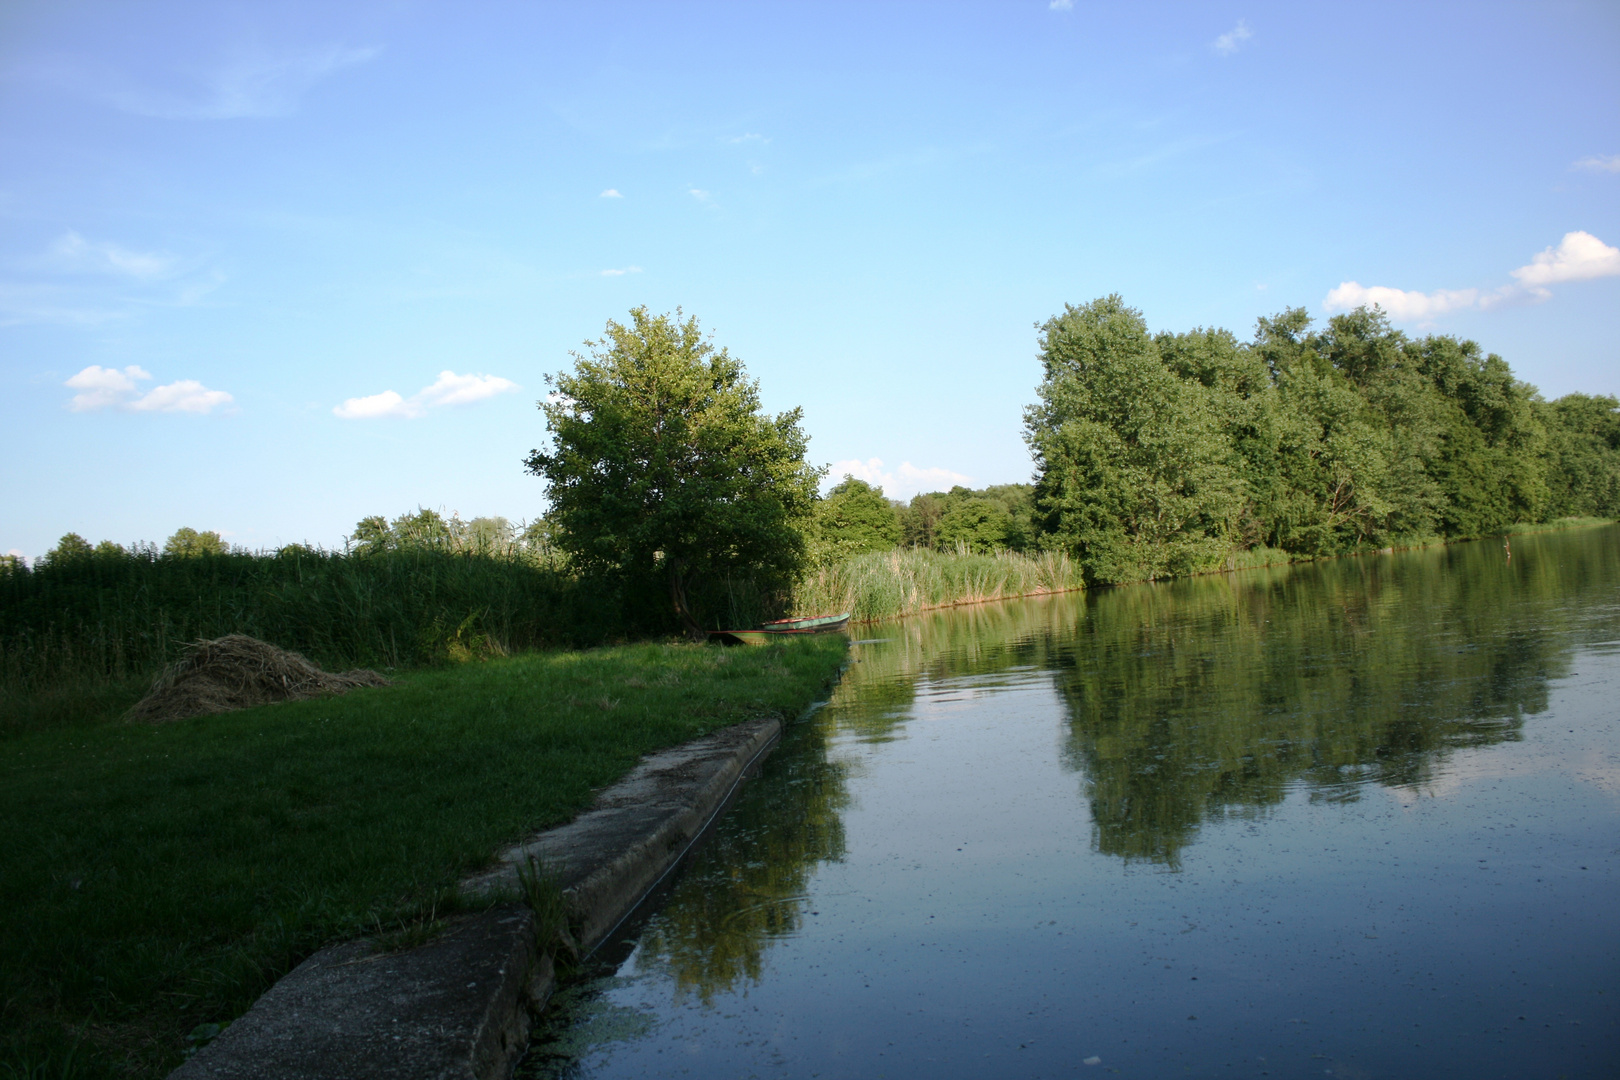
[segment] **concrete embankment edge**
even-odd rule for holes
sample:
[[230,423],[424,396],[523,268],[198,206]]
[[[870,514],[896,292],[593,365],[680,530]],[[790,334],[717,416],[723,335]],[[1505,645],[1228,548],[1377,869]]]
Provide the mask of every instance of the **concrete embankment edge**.
[[[291,1080],[386,1077],[420,1080],[496,1080],[509,1076],[527,1041],[531,1019],[550,994],[553,982],[551,959],[539,945],[534,914],[523,904],[508,902],[454,920],[444,932],[417,948],[385,953],[369,940],[345,943],[320,951],[280,980],[243,1016],[171,1075],[170,1080],[287,1078]],[[518,895],[521,869],[536,864],[564,893],[575,943],[586,952],[609,936],[681,862],[727,805],[743,780],[774,746],[782,730],[782,721],[773,718],[741,724],[646,757],[622,780],[601,792],[592,807],[568,825],[542,833],[502,853],[494,868],[462,884],[473,894]]]

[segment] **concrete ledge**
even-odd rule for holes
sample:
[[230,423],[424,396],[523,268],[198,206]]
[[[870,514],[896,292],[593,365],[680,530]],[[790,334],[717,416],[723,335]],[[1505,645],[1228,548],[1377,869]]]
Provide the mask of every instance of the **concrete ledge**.
[[521,905],[505,905],[458,921],[433,941],[412,950],[380,954],[370,941],[351,942],[320,951],[282,979],[221,1036],[170,1075],[175,1080],[256,1077],[313,1078],[421,1077],[462,1080],[507,1075],[527,1042],[529,1017],[525,1002],[533,982],[550,983],[550,959],[537,955],[533,914]]
[[518,888],[518,871],[533,859],[555,878],[569,904],[570,920],[578,946],[587,952],[608,936],[680,859],[724,806],[746,773],[774,745],[782,730],[781,721],[770,719],[727,728],[678,747],[650,755],[620,781],[600,794],[591,809],[569,824],[541,834],[502,853],[495,868],[464,883],[465,888],[475,892]]
[[[172,1074],[170,1080],[289,1078],[295,1080],[384,1077],[429,1080],[498,1080],[509,1075],[527,1043],[531,1014],[543,1007],[553,983],[551,959],[537,947],[535,919],[526,906],[508,903],[456,920],[438,937],[414,949],[385,954],[367,940],[323,949],[279,981],[243,1016]],[[606,939],[683,859],[725,807],[745,776],[774,746],[783,724],[774,718],[734,726],[648,757],[619,782],[602,792],[591,808],[570,824],[540,834],[502,853],[494,868],[462,883],[471,894],[519,890],[519,869],[536,860],[563,890],[576,943],[585,952]]]

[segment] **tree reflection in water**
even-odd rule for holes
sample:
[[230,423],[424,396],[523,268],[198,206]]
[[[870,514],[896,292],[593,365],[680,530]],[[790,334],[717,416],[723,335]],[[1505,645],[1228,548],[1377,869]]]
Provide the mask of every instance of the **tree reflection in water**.
[[[1354,801],[1371,783],[1422,790],[1461,749],[1519,739],[1525,717],[1547,709],[1551,680],[1567,673],[1576,648],[1612,639],[1620,530],[1610,527],[1577,535],[1516,537],[1511,565],[1496,541],[953,609],[857,630],[880,643],[855,646],[850,667],[825,709],[790,730],[761,777],[751,782],[640,938],[628,976],[657,972],[674,984],[677,1000],[693,995],[703,1004],[760,982],[771,942],[796,933],[805,921],[811,880],[819,864],[844,858],[849,772],[860,758],[837,748],[901,739],[925,697],[951,694],[957,681],[978,691],[1047,678],[1063,702],[1062,763],[1079,774],[1095,851],[1174,869],[1206,820],[1266,816],[1292,791],[1319,801]],[[526,1075],[557,1075],[577,1067],[583,1047],[532,1057]],[[986,791],[986,798],[1016,798],[1016,792]],[[590,1027],[588,1003],[576,1016]]]
[[710,838],[700,860],[687,871],[670,904],[646,927],[636,955],[639,971],[661,969],[671,979],[679,996],[695,992],[703,1002],[761,977],[763,953],[772,939],[797,932],[804,917],[809,879],[818,864],[843,858],[846,843],[840,813],[847,804],[844,764],[828,758],[824,726],[810,721],[791,727],[772,767],[751,783],[748,791],[728,812],[725,825]]
[[1561,542],[1553,558],[1528,536],[1511,568],[1494,542],[1096,593],[1063,653],[1057,676],[1071,716],[1064,756],[1085,778],[1095,846],[1104,853],[1174,865],[1204,819],[1262,815],[1298,783],[1315,799],[1354,800],[1367,783],[1421,788],[1455,749],[1518,739],[1524,717],[1547,708],[1550,680],[1565,673],[1581,636],[1565,603],[1591,581],[1614,581],[1615,533],[1603,529],[1584,543]]

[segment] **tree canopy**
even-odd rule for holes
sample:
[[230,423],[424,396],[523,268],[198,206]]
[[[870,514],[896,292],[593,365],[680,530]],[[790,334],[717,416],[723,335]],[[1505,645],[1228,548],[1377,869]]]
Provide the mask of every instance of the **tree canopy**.
[[805,462],[807,442],[798,408],[771,416],[762,410],[757,382],[748,378],[742,363],[704,337],[695,318],[657,314],[638,306],[627,325],[609,321],[602,339],[586,343],[588,354],[574,353],[575,367],[547,378],[554,392],[541,403],[552,445],[529,453],[525,468],[545,480],[555,543],[584,571],[661,576],[675,615],[690,636],[703,631],[689,595],[694,583],[738,573],[785,585],[803,565],[821,471]]
[[1620,410],[1615,399],[1573,395],[1550,404],[1477,343],[1436,335],[1415,340],[1392,328],[1381,309],[1357,309],[1315,329],[1303,308],[1260,319],[1251,344],[1220,329],[1150,335],[1140,313],[1114,295],[1066,310],[1042,326],[1040,400],[1026,411],[1026,436],[1037,463],[1036,520],[1040,543],[1074,552],[1095,581],[1129,581],[1218,568],[1236,553],[1261,545],[1307,557],[1399,544],[1476,537],[1554,516],[1615,516],[1620,510]]
[[189,527],[181,527],[165,541],[162,552],[165,557],[186,558],[227,554],[229,547],[218,532],[211,530],[199,531]]
[[900,518],[894,506],[884,495],[881,487],[874,487],[847,474],[818,504],[816,519],[817,554],[819,558],[831,561],[862,553],[892,549],[900,542],[902,531]]

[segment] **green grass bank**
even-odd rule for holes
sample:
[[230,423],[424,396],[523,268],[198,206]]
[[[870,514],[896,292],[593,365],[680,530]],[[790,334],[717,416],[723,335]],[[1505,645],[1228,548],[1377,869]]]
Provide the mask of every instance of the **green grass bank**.
[[238,1016],[279,976],[327,942],[370,933],[409,934],[459,905],[454,884],[505,845],[538,828],[566,821],[646,753],[763,714],[795,717],[829,685],[844,661],[845,639],[823,635],[751,650],[660,643],[521,655],[396,674],[395,686],[154,726],[123,724],[119,694],[73,719],[0,735],[0,931],[0,1077],[160,1076],[182,1059],[189,1031]]

